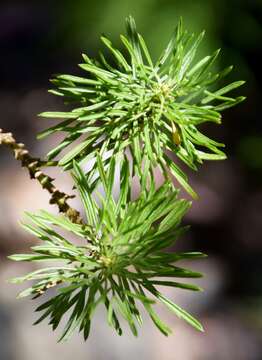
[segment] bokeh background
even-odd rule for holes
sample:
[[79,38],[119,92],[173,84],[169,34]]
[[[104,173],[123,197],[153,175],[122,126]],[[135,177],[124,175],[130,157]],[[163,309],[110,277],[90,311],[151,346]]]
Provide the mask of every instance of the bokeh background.
[[[222,127],[207,126],[208,133],[227,144],[228,161],[223,162],[205,163],[197,174],[187,171],[193,187],[200,193],[200,200],[194,203],[184,222],[192,224],[191,231],[177,244],[180,249],[205,251],[210,258],[188,265],[206,274],[199,282],[206,290],[199,294],[165,290],[170,297],[200,318],[206,329],[206,334],[199,334],[165,311],[163,315],[175,332],[168,338],[162,337],[147,318],[137,340],[128,332],[120,339],[105,324],[103,311],[96,318],[91,337],[85,344],[77,334],[66,344],[56,344],[58,334],[53,334],[46,323],[35,328],[31,325],[36,318],[33,309],[34,304],[29,300],[15,300],[18,287],[7,283],[6,279],[33,269],[29,264],[13,264],[5,258],[9,254],[26,250],[35,241],[20,229],[18,222],[25,210],[31,211],[41,208],[57,209],[48,205],[48,195],[42,191],[36,182],[29,180],[26,172],[20,168],[6,149],[0,148],[0,360],[18,360],[75,359],[110,360],[135,359],[194,360],[262,360],[262,143],[260,107],[261,103],[262,0],[98,0],[28,1],[0,0],[0,128],[12,131],[19,140],[25,142],[34,155],[42,155],[58,141],[56,137],[40,142],[36,142],[36,133],[46,126],[46,120],[37,118],[36,114],[42,111],[57,109],[62,105],[51,95],[47,94],[48,80],[55,73],[80,73],[75,64],[80,62],[80,52],[86,52],[91,56],[96,56],[101,46],[99,39],[101,33],[108,34],[116,44],[120,44],[118,34],[124,32],[124,18],[131,13],[135,18],[140,31],[146,39],[154,57],[162,50],[179,17],[183,16],[187,29],[198,32],[206,28],[207,34],[199,53],[210,53],[220,46],[223,51],[217,63],[218,68],[234,63],[235,68],[228,81],[243,79],[248,83],[238,91],[248,99],[239,106],[225,112]],[[50,169],[49,173],[58,177],[57,184],[69,193],[72,185],[68,176]]]

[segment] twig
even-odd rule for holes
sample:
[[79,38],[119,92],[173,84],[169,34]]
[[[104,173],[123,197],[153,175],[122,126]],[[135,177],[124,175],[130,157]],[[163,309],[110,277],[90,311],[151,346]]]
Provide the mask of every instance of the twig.
[[74,195],[68,195],[65,193],[58,190],[53,184],[54,179],[43,173],[41,169],[46,163],[39,158],[35,158],[31,156],[23,143],[17,143],[12,133],[4,133],[0,128],[0,145],[5,145],[13,151],[15,159],[20,161],[22,166],[23,167],[27,168],[31,179],[36,179],[41,184],[42,188],[47,190],[51,194],[50,204],[56,204],[58,207],[60,212],[64,213],[72,222],[79,224],[83,224],[84,222],[79,212],[68,204],[67,200],[74,197]]

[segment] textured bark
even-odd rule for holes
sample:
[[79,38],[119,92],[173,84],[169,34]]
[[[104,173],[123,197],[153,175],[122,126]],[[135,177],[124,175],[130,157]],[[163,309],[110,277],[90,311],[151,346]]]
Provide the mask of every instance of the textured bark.
[[74,197],[74,195],[68,195],[65,193],[58,190],[53,183],[54,179],[47,175],[42,172],[41,168],[45,166],[47,163],[38,158],[35,158],[31,156],[23,143],[17,143],[17,142],[12,133],[4,133],[0,128],[0,145],[4,145],[10,148],[13,152],[15,159],[21,162],[22,167],[27,168],[31,179],[35,179],[41,184],[42,188],[47,190],[51,194],[50,204],[56,204],[58,207],[60,212],[64,213],[72,222],[79,224],[84,224],[83,220],[81,217],[79,212],[68,204],[67,200]]

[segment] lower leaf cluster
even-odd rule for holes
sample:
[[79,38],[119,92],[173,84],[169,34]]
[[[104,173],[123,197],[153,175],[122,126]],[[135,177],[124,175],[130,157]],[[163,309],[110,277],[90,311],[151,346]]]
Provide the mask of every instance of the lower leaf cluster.
[[[33,285],[21,293],[19,297],[28,296],[39,297],[50,288],[56,287],[57,294],[39,307],[37,311],[43,312],[36,324],[49,317],[51,327],[55,330],[68,312],[70,313],[60,340],[68,338],[75,329],[82,330],[85,340],[89,335],[92,318],[98,305],[102,304],[106,310],[108,323],[121,335],[122,330],[120,317],[126,320],[133,334],[137,336],[137,326],[142,324],[140,309],[142,305],[160,331],[166,336],[171,332],[167,325],[163,323],[154,310],[153,306],[156,301],[160,301],[175,314],[199,330],[203,330],[202,325],[184,310],[160,293],[159,287],[165,286],[197,291],[201,289],[198,286],[177,280],[183,278],[199,278],[201,274],[179,266],[176,262],[186,259],[193,259],[206,256],[200,252],[176,253],[168,250],[186,229],[180,225],[181,220],[190,205],[187,201],[177,199],[177,193],[169,181],[156,190],[151,183],[151,189],[143,189],[138,199],[126,202],[127,193],[123,178],[118,201],[113,199],[110,179],[115,170],[113,159],[106,171],[102,166],[99,174],[104,186],[105,195],[96,202],[89,194],[86,179],[80,167],[76,163],[73,175],[85,208],[88,225],[77,225],[64,217],[50,214],[44,210],[36,214],[27,214],[31,224],[23,224],[24,228],[41,240],[41,245],[33,246],[31,254],[21,254],[9,256],[12,260],[19,261],[40,262],[44,261],[55,262],[54,266],[39,269],[24,276],[13,280],[13,282],[34,281]],[[77,245],[65,238],[66,231],[81,239],[82,245]]]

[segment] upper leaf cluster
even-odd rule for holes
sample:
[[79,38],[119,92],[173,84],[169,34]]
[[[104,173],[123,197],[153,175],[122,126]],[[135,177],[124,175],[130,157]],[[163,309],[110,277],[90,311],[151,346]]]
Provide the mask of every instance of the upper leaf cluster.
[[[231,66],[218,73],[214,73],[210,70],[219,53],[219,50],[195,63],[194,59],[199,45],[203,38],[204,32],[197,36],[185,32],[180,21],[170,41],[158,60],[153,62],[145,42],[141,35],[137,32],[133,18],[129,17],[126,24],[127,36],[120,35],[125,51],[118,50],[105,35],[100,38],[110,52],[115,64],[107,61],[104,55],[100,52],[100,60],[94,60],[83,54],[84,62],[79,65],[86,73],[85,77],[69,75],[60,75],[51,81],[57,88],[49,92],[63,97],[65,102],[72,104],[73,110],[66,112],[46,112],[39,115],[49,118],[57,118],[59,123],[39,134],[39,139],[61,130],[67,134],[63,141],[48,153],[48,158],[53,159],[70,145],[79,139],[78,143],[60,159],[59,164],[66,169],[71,168],[73,159],[84,163],[94,157],[98,150],[102,158],[108,152],[111,156],[122,155],[129,149],[133,159],[133,174],[141,178],[143,161],[149,159],[151,167],[159,166],[166,178],[170,171],[182,186],[194,197],[196,195],[189,185],[185,175],[167,154],[167,149],[175,154],[194,171],[205,160],[220,160],[226,157],[221,149],[224,145],[209,138],[200,131],[199,126],[206,122],[221,123],[221,110],[235,105],[244,100],[244,96],[236,98],[226,95],[232,90],[242,85],[244,81],[237,81],[216,90],[217,82],[231,71]],[[94,170],[98,167],[95,162]]]

